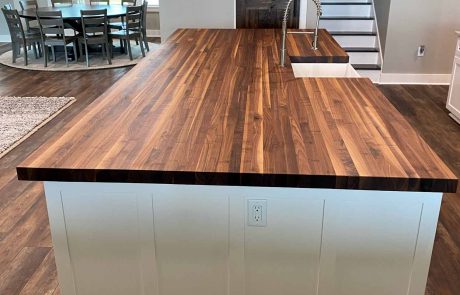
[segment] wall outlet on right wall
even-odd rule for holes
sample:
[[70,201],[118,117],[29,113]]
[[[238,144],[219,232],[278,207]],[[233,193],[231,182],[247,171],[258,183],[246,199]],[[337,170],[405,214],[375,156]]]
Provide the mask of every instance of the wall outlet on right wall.
[[425,45],[421,45],[418,47],[417,56],[420,57],[424,57],[425,55],[426,48]]

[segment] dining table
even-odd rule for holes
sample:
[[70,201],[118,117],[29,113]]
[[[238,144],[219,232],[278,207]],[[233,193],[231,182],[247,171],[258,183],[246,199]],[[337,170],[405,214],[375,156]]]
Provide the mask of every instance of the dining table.
[[71,5],[64,6],[46,7],[42,7],[26,9],[18,12],[19,16],[26,19],[36,19],[36,14],[37,10],[44,11],[61,11],[64,22],[71,22],[80,20],[81,16],[80,14],[81,10],[94,10],[107,9],[107,19],[118,18],[126,14],[126,7],[128,6],[117,4],[104,5],[76,4]]
[[[70,5],[49,6],[45,7],[31,8],[23,10],[18,11],[19,16],[25,19],[31,20],[35,20],[37,16],[37,10],[42,11],[61,11],[63,20],[66,25],[66,28],[72,29],[81,34],[83,33],[81,23],[81,10],[96,10],[107,9],[107,16],[108,20],[113,19],[117,19],[123,17],[126,13],[126,5],[118,4],[111,4],[107,5],[99,4],[94,5],[88,4],[68,4]],[[124,51],[120,46],[119,50],[114,48],[111,50],[116,51]],[[95,49],[91,47],[90,51],[95,51]],[[58,48],[57,51],[61,51]]]

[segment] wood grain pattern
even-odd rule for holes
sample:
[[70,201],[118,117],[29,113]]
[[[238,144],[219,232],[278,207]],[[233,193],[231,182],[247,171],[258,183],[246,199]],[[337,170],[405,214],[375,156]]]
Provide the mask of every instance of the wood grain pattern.
[[[27,96],[40,94],[46,96],[75,96],[78,101],[0,160],[0,216],[7,215],[15,221],[0,223],[0,276],[6,280],[1,282],[4,286],[25,285],[20,294],[26,293],[31,289],[35,290],[34,295],[48,295],[57,280],[54,263],[48,263],[48,258],[52,253],[48,254],[33,275],[26,282],[22,276],[5,274],[10,273],[14,265],[23,264],[30,268],[29,260],[15,260],[24,248],[41,247],[45,244],[51,250],[51,244],[45,200],[41,184],[17,180],[15,167],[41,144],[66,131],[63,127],[76,115],[127,72],[129,68],[111,69],[102,71],[58,73],[25,71],[0,65],[0,91],[5,95]],[[455,173],[459,178],[460,174],[460,126],[448,117],[445,107],[448,90],[448,86],[420,85],[383,85],[379,87],[390,101]],[[427,286],[425,295],[457,295],[460,288],[460,240],[460,193],[444,195]],[[15,206],[19,199],[24,199],[23,194],[40,202],[39,206]],[[49,239],[44,243],[33,237],[45,237]],[[52,294],[57,295],[61,294],[58,286]],[[49,264],[53,264],[54,270],[48,269]],[[49,275],[49,281],[43,278]],[[36,222],[42,219],[46,222]],[[9,44],[5,49],[10,50]]]
[[[349,63],[349,56],[345,51],[330,34],[326,29],[320,29],[318,33],[318,50],[312,50],[313,39],[313,35],[309,34],[288,34],[286,39],[287,53],[292,63]],[[289,32],[313,32],[313,30],[294,30],[290,29]]]
[[81,114],[68,124],[66,133],[47,142],[17,168],[19,178],[23,180],[177,183],[184,184],[276,186],[324,188],[454,192],[457,185],[457,178],[374,85],[367,79],[296,79],[290,67],[282,68],[278,66],[279,30],[187,30],[178,30],[169,41],[142,61],[121,80],[110,88]]

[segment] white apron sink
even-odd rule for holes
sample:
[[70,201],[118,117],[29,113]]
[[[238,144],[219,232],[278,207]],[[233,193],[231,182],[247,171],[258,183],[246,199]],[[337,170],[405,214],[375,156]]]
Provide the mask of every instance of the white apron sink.
[[297,78],[355,78],[361,77],[352,66],[348,63],[291,63],[294,73]]

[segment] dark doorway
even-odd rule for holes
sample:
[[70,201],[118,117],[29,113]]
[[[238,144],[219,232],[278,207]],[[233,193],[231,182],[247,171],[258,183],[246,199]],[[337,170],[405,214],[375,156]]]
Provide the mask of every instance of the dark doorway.
[[[236,20],[237,28],[281,28],[283,15],[287,0],[236,0]],[[292,5],[288,25],[289,28],[298,28],[299,22],[299,12],[300,0],[295,0]]]

